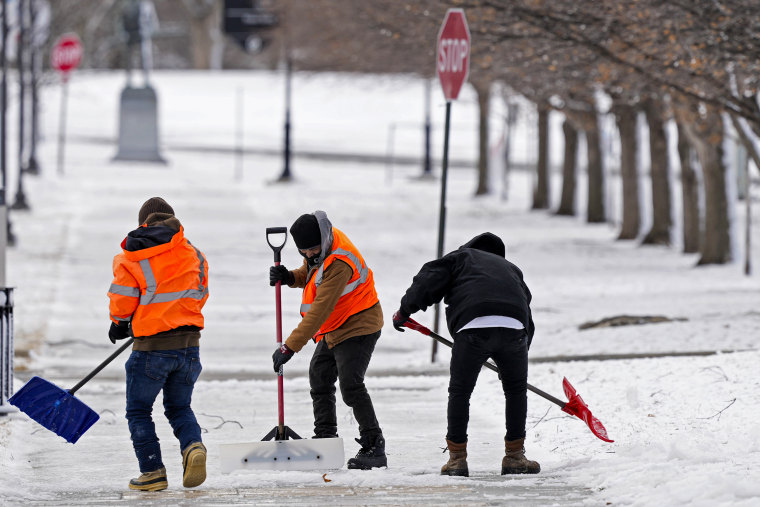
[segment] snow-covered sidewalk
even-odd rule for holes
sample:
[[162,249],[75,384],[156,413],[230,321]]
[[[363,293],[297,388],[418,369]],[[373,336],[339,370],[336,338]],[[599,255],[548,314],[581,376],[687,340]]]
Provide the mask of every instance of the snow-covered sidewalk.
[[[714,355],[620,360],[533,362],[529,383],[562,399],[561,378],[567,376],[616,442],[609,445],[593,437],[584,424],[538,396],[529,393],[527,452],[543,466],[536,477],[500,477],[499,467],[503,449],[503,399],[495,373],[484,371],[472,399],[469,452],[470,478],[439,477],[444,445],[448,349],[439,350],[437,363],[430,364],[431,340],[413,331],[397,333],[389,318],[420,265],[434,256],[437,234],[439,182],[410,178],[413,169],[400,170],[390,182],[384,165],[294,159],[295,183],[272,184],[282,167],[279,158],[247,157],[242,181],[235,180],[233,154],[166,150],[169,166],[111,163],[114,146],[77,142],[68,145],[66,175],[54,174],[55,145],[42,144],[43,176],[24,180],[33,212],[11,215],[19,246],[9,251],[8,283],[16,287],[16,337],[19,350],[29,351],[30,358],[19,357],[16,388],[35,373],[65,388],[74,384],[114,349],[107,338],[107,292],[112,258],[126,232],[134,228],[140,203],[156,194],[171,202],[191,241],[206,253],[210,267],[210,292],[201,347],[204,368],[193,402],[209,451],[209,479],[196,490],[183,490],[178,445],[158,408],[155,418],[169,475],[169,491],[139,496],[125,488],[137,468],[124,415],[123,355],[76,394],[102,417],[73,447],[19,413],[0,420],[0,494],[4,504],[95,504],[138,503],[143,497],[157,503],[317,505],[520,504],[605,505],[756,505],[760,497],[760,442],[756,338],[760,329],[757,277],[744,277],[738,264],[694,269],[695,258],[667,248],[644,248],[616,241],[614,228],[528,211],[530,180],[525,173],[513,173],[509,200],[472,197],[476,175],[463,169],[450,171],[446,251],[487,230],[504,237],[510,259],[522,268],[534,296],[533,309],[537,328],[531,358],[596,354],[739,351]],[[366,379],[388,442],[389,469],[376,471],[278,472],[219,474],[217,461],[220,443],[260,440],[276,423],[276,378],[270,369],[274,341],[274,291],[267,285],[272,253],[265,239],[265,227],[290,225],[298,215],[323,208],[336,226],[347,232],[372,267],[387,321]],[[193,136],[212,145],[228,122],[218,105],[235,93],[236,82],[223,76],[156,74],[167,138],[181,142],[182,120],[194,121]],[[323,125],[325,151],[359,151],[384,133],[383,101],[393,104],[394,87],[365,89],[333,76],[322,85],[341,86],[348,103],[365,103],[376,117],[367,118],[345,106],[341,126],[333,119]],[[69,126],[72,138],[115,127],[115,99],[101,90],[121,81],[95,75],[71,96],[82,112]],[[303,436],[310,435],[312,419],[306,372],[311,351],[308,347],[286,366],[286,423]],[[580,324],[622,314],[668,316],[670,323],[579,330]],[[310,116],[328,118],[319,76],[301,88]],[[339,403],[339,429],[349,456],[355,453],[356,424],[346,406]],[[285,333],[298,323],[299,291],[282,290]],[[248,82],[263,103],[277,93],[266,74]],[[283,264],[293,266],[301,259],[290,242],[283,252]],[[432,327],[431,310],[417,320]],[[319,134],[309,129],[310,143],[319,144]],[[58,104],[53,89],[45,103]],[[353,123],[355,140],[344,132]],[[277,125],[278,117],[260,120]]]

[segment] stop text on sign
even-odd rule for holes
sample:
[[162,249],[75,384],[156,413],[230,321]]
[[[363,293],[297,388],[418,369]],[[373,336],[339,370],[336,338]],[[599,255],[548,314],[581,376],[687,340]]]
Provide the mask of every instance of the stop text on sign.
[[51,51],[51,55],[50,60],[51,66],[66,76],[71,71],[77,67],[80,63],[83,55],[83,50],[81,42],[78,36],[74,33],[66,33],[58,38]]
[[468,76],[471,47],[470,34],[467,24],[465,15],[463,10],[458,8],[448,9],[437,38],[436,61],[436,70],[446,101],[456,100],[460,91]]
[[69,68],[75,65],[81,59],[82,53],[81,47],[71,45],[73,46],[62,46],[52,53],[51,62],[54,68]]
[[438,59],[438,68],[439,72],[462,72],[465,68],[467,58],[469,54],[470,45],[468,39],[441,39],[439,46]]

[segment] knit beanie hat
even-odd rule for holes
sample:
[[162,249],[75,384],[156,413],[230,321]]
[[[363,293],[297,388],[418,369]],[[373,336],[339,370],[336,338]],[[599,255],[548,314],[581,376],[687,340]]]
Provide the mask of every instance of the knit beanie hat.
[[290,229],[290,233],[298,249],[305,250],[321,245],[322,240],[318,222],[316,217],[312,214],[303,214],[293,224]]
[[138,219],[138,225],[144,224],[150,214],[158,212],[174,215],[174,210],[163,198],[157,197],[152,197],[146,201],[139,210]]

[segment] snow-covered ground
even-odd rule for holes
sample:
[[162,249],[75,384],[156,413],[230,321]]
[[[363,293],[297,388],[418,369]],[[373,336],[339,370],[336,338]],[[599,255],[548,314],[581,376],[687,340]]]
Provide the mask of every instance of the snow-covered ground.
[[[16,341],[19,352],[16,390],[34,373],[68,388],[110,353],[106,292],[111,280],[111,260],[125,234],[135,226],[139,204],[157,194],[170,201],[192,242],[206,253],[210,267],[210,292],[201,351],[204,368],[193,402],[210,453],[208,480],[191,494],[183,492],[178,445],[158,407],[155,416],[169,475],[170,490],[146,496],[156,503],[387,504],[748,505],[760,504],[760,381],[757,377],[760,282],[743,274],[741,263],[695,268],[697,257],[671,249],[615,241],[616,228],[529,210],[531,177],[522,171],[511,174],[508,200],[500,199],[498,182],[491,195],[473,199],[475,171],[454,167],[449,173],[445,251],[452,250],[483,230],[504,238],[510,259],[522,268],[532,293],[536,328],[529,383],[562,399],[561,379],[567,376],[616,442],[598,441],[581,421],[530,393],[526,444],[528,456],[541,462],[542,473],[533,477],[501,477],[503,399],[495,373],[484,371],[471,402],[469,478],[440,478],[445,430],[448,349],[439,349],[437,363],[430,364],[431,340],[413,331],[396,333],[389,320],[414,273],[436,253],[440,180],[418,178],[419,166],[295,157],[292,184],[274,183],[283,168],[281,158],[265,154],[281,145],[283,109],[282,75],[266,73],[155,73],[166,166],[112,162],[116,132],[121,74],[76,74],[71,84],[65,173],[55,172],[59,88],[44,89],[40,161],[44,174],[23,180],[32,211],[11,213],[18,245],[8,252],[8,283],[16,288]],[[329,483],[314,471],[219,474],[217,460],[221,443],[259,440],[277,423],[276,382],[270,359],[275,342],[274,293],[267,281],[273,253],[265,241],[265,227],[288,226],[302,213],[321,209],[354,241],[373,270],[387,321],[366,379],[388,442],[389,469],[369,472],[341,470],[328,473]],[[0,498],[5,505],[137,502],[125,485],[138,472],[124,415],[123,355],[76,394],[102,417],[73,447],[19,413],[0,419]],[[295,151],[380,155],[387,152],[389,126],[422,123],[424,84],[411,78],[297,76],[294,84],[293,131]],[[308,437],[312,423],[307,374],[310,346],[286,365],[286,424]],[[453,107],[452,159],[474,160],[476,112],[469,89]],[[580,330],[580,324],[620,315],[666,315],[673,322]],[[397,127],[393,144],[396,155],[419,156],[421,132]],[[356,424],[347,408],[339,402],[340,431],[348,456],[355,453]],[[235,153],[236,102],[242,95],[245,156],[241,178]],[[284,331],[297,325],[300,292],[283,289]],[[693,355],[606,360],[572,360],[572,356],[685,353]],[[293,267],[301,260],[291,242],[283,252],[283,264]],[[438,135],[442,124],[442,100],[436,89],[433,111]],[[523,125],[515,142],[525,147],[531,127]],[[755,244],[760,236],[760,211],[753,216]],[[432,311],[414,317],[432,328]],[[744,223],[742,208],[737,206],[737,229]],[[753,264],[760,267],[760,251],[754,250]],[[434,142],[436,159],[442,143],[439,135]],[[11,174],[10,201],[17,189]]]

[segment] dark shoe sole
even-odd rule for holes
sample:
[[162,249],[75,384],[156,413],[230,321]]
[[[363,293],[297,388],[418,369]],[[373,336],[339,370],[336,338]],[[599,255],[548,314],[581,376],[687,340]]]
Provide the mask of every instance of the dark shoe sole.
[[349,460],[347,463],[347,468],[349,469],[370,470],[374,468],[378,468],[387,467],[387,460],[383,460],[383,461],[371,464],[365,464],[354,462],[356,461]]
[[443,476],[460,476],[469,477],[469,474],[468,469],[455,469],[457,470],[452,470],[442,471],[441,474]]
[[517,468],[501,468],[501,475],[514,474],[536,474],[540,472],[540,468],[534,471],[530,470],[526,467],[521,467]]

